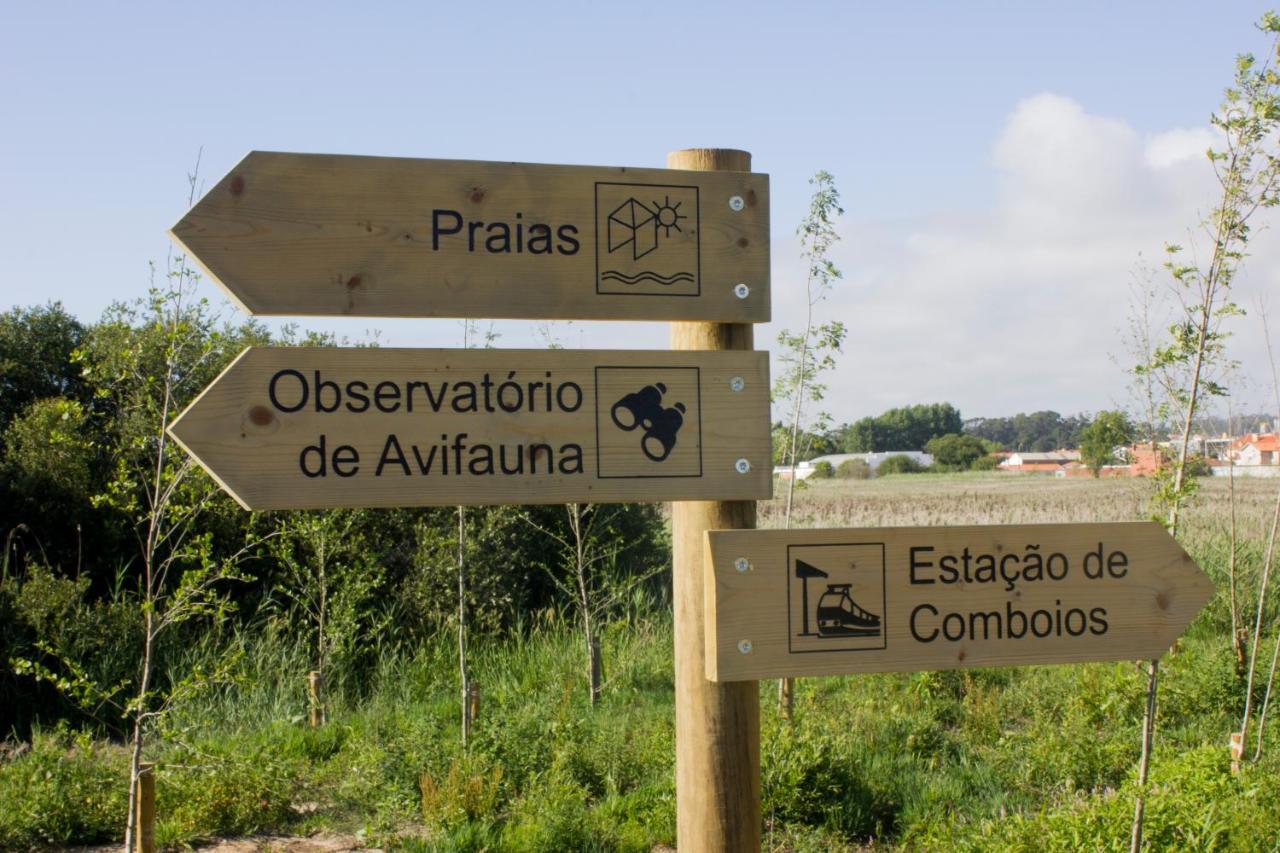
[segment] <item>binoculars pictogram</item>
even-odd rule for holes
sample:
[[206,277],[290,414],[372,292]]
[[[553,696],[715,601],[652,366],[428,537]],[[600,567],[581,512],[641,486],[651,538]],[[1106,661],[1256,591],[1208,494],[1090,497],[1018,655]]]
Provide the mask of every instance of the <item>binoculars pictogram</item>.
[[640,428],[645,431],[640,445],[646,457],[655,462],[662,462],[669,456],[676,443],[676,435],[683,424],[686,408],[683,403],[677,403],[672,407],[663,409],[662,398],[668,388],[660,382],[628,394],[614,404],[611,410],[611,417],[616,426],[627,432]]

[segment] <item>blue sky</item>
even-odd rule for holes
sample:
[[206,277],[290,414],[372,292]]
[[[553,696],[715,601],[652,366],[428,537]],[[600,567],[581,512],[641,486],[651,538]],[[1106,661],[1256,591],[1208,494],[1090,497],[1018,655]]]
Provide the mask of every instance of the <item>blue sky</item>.
[[[1238,51],[1267,49],[1252,27],[1263,3],[468,3],[9,3],[0,10],[0,116],[0,258],[6,272],[0,307],[58,299],[83,319],[94,319],[110,301],[144,294],[148,263],[169,251],[165,230],[185,212],[185,176],[202,148],[201,176],[210,185],[250,149],[642,166],[662,165],[669,149],[702,145],[746,148],[772,183],[775,324],[758,331],[758,346],[771,341],[779,324],[795,326],[801,286],[792,233],[807,204],[807,178],[819,168],[835,174],[846,208],[838,259],[847,276],[828,309],[853,331],[826,406],[842,421],[914,401],[951,400],[968,417],[1051,407],[1067,413],[1127,404],[1117,330],[1124,322],[1124,299],[1138,253],[1153,257],[1214,201],[1197,153]],[[390,345],[457,345],[459,325],[450,321],[318,320],[308,324],[357,336],[374,327]],[[559,331],[570,345],[666,347],[663,324],[572,324]],[[1260,264],[1275,237],[1264,231],[1256,240],[1254,271],[1240,281],[1242,302],[1276,287]],[[497,323],[503,346],[537,345],[532,325]],[[1257,366],[1261,338],[1250,318],[1236,335],[1244,361]]]

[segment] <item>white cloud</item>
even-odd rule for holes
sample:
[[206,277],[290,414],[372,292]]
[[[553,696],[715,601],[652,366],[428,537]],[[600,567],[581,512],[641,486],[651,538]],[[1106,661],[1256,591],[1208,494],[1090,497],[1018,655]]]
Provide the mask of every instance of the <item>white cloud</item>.
[[[826,407],[840,420],[851,420],[895,405],[950,400],[967,416],[1000,415],[1051,407],[1065,414],[1129,404],[1122,365],[1128,362],[1120,329],[1125,328],[1130,282],[1140,254],[1158,269],[1165,242],[1187,242],[1187,232],[1214,203],[1215,180],[1203,154],[1214,138],[1209,128],[1174,129],[1145,139],[1124,121],[1090,114],[1081,104],[1060,95],[1041,94],[1016,105],[990,151],[991,179],[999,189],[991,209],[925,215],[908,222],[845,221],[836,257],[846,275],[822,313],[845,321],[851,329],[845,354],[831,383]],[[775,245],[774,325],[758,334],[758,347],[770,342],[778,325],[794,328],[803,322],[794,245]],[[1280,256],[1273,231],[1257,231],[1234,297],[1243,304],[1277,287]],[[1265,364],[1257,318],[1236,320],[1235,353],[1261,381]],[[1244,395],[1250,402],[1265,399],[1255,388]]]
[[1148,140],[1145,149],[1145,159],[1152,168],[1161,169],[1191,160],[1205,160],[1207,151],[1218,141],[1218,137],[1208,128],[1186,128],[1171,130],[1154,136]]

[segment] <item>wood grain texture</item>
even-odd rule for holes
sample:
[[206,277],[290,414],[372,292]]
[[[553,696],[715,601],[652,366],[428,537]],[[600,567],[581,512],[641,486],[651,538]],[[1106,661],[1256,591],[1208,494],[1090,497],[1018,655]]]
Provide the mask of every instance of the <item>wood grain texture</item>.
[[[171,234],[245,310],[255,314],[582,319],[769,321],[769,178],[762,174],[257,152],[251,152],[172,228]],[[739,282],[750,288],[746,299],[733,293]]]
[[[721,528],[754,528],[757,509],[753,501],[685,501],[672,504],[674,629],[676,711],[677,846],[681,850],[735,852],[761,849],[759,706],[757,686],[754,682],[714,683],[704,678],[705,640],[702,558],[705,530]],[[672,323],[670,341],[673,350],[752,350],[753,327],[748,324]],[[728,149],[692,149],[670,153],[667,165],[683,169],[726,169],[746,172],[751,166],[749,153]]]
[[[767,354],[647,351],[249,348],[172,423],[169,433],[247,509],[281,509],[643,501],[769,496],[772,485],[768,412],[769,386]],[[750,463],[746,474],[735,469],[739,458]],[[582,449],[576,464],[572,445]]]
[[[720,681],[766,678],[1149,658],[1160,657],[1213,594],[1212,584],[1180,546],[1155,522],[1132,523],[768,531],[710,531],[706,537],[705,563],[707,639],[706,675]],[[881,619],[879,635],[841,633],[860,630],[858,618],[838,619],[835,610],[846,594],[853,605]],[[1061,578],[1036,577],[1034,553]],[[950,575],[941,560],[953,556],[958,582],[943,583]],[[990,581],[981,555],[991,556],[997,579]],[[969,581],[963,581],[966,550],[969,555]],[[797,573],[809,573],[807,594]],[[825,614],[830,631],[818,624]]]

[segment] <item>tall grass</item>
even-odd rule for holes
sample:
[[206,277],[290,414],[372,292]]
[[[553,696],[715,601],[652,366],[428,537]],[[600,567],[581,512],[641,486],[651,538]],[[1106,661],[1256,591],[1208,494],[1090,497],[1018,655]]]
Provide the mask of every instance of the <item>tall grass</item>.
[[[377,656],[372,675],[359,684],[337,679],[327,727],[306,728],[305,645],[280,625],[268,622],[206,638],[182,651],[181,670],[231,647],[238,655],[235,679],[189,699],[171,715],[158,747],[161,838],[171,846],[214,834],[333,829],[364,833],[363,839],[427,850],[649,850],[674,840],[672,637],[669,605],[647,610],[637,604],[602,632],[606,678],[600,705],[592,710],[580,664],[580,638],[570,613],[532,613],[508,636],[476,638],[470,675],[482,688],[482,711],[468,748],[458,743],[453,637],[448,632],[411,649],[389,637],[367,637]],[[1141,715],[1141,673],[1129,662],[801,680],[792,723],[782,724],[769,697],[762,696],[762,775],[767,844],[777,850],[862,850],[867,843],[905,849],[1099,849],[1124,847]],[[1223,748],[1242,701],[1222,603],[1215,599],[1164,665],[1167,670],[1148,831],[1155,849],[1263,849],[1280,835],[1280,739],[1270,732],[1264,762],[1233,777]],[[796,509],[802,525],[952,524],[1135,519],[1146,514],[1141,486],[1124,481],[921,475],[821,484],[802,490]],[[41,735],[31,753],[0,765],[0,803],[23,803],[22,809],[0,809],[0,848],[98,840],[120,832],[123,814],[91,803],[113,795],[125,776],[112,748],[52,731]],[[1192,555],[1220,582],[1225,549],[1219,484],[1207,482],[1186,519]],[[1237,483],[1242,519],[1259,517],[1270,490]],[[1239,561],[1243,571],[1257,571],[1261,525],[1252,521]],[[762,522],[776,518],[777,504],[762,505]],[[49,772],[57,785],[32,783]]]

